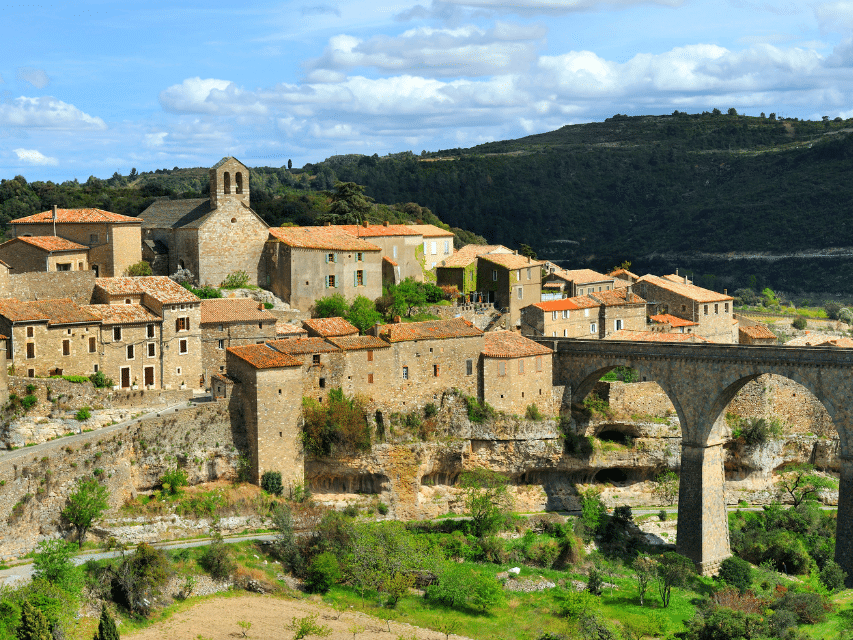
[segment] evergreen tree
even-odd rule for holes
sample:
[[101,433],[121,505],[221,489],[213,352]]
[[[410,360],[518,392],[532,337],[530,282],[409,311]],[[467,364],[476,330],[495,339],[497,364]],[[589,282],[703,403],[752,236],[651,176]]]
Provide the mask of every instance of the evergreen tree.
[[93,640],[120,640],[120,636],[116,626],[115,622],[105,606],[103,606],[96,635],[94,636]]
[[48,621],[42,612],[33,606],[29,601],[25,601],[22,608],[21,619],[21,623],[17,631],[17,640],[52,640],[53,638]]

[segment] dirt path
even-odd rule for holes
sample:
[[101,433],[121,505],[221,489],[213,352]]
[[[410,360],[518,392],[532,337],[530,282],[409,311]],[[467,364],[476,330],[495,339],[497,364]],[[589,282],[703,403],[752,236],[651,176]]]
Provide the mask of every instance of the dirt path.
[[[353,625],[365,628],[356,634],[356,640],[394,640],[401,637],[407,640],[445,640],[444,634],[398,622],[391,622],[389,634],[387,622],[355,611],[344,612],[336,621],[337,612],[327,606],[308,600],[293,600],[261,595],[243,595],[229,598],[212,598],[174,615],[170,619],[134,633],[121,632],[122,638],[133,640],[224,640],[243,637],[239,621],[251,622],[247,637],[257,640],[289,640],[294,634],[288,627],[293,617],[301,618],[313,614],[319,614],[318,623],[329,627],[332,631],[331,640],[348,640],[353,638]],[[459,640],[462,636],[450,635],[451,640]]]

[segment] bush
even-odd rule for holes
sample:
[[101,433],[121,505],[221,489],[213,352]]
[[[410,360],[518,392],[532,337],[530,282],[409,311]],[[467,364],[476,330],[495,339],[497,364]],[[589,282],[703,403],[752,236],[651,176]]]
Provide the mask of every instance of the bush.
[[371,450],[371,432],[366,417],[365,400],[361,397],[347,398],[340,388],[331,389],[325,403],[321,404],[310,398],[303,398],[303,422],[302,441],[305,448],[311,455],[328,456],[337,451],[351,452]]
[[147,614],[150,609],[150,603],[155,595],[160,593],[169,576],[170,570],[169,561],[163,552],[145,543],[141,543],[133,554],[123,557],[117,564],[107,567],[106,572],[111,581],[113,599],[126,607],[132,613]]
[[602,572],[595,566],[591,566],[588,572],[586,590],[590,593],[596,596],[600,596],[601,595],[604,582]]
[[348,314],[350,307],[343,295],[338,292],[329,296],[323,297],[316,300],[314,306],[314,315],[319,318],[345,317]]
[[112,617],[109,613],[105,605],[102,605],[102,609],[97,632],[93,640],[120,640],[120,636],[115,623]]
[[214,531],[212,534],[212,542],[204,548],[200,561],[201,566],[215,579],[220,580],[224,580],[233,574],[236,570],[237,566],[231,554],[231,551],[226,544],[220,532]]
[[21,400],[21,404],[24,410],[27,411],[33,407],[38,401],[37,397],[33,395],[25,395]]
[[591,487],[583,491],[579,492],[579,500],[581,504],[581,521],[585,530],[585,537],[590,538],[596,534],[604,525],[606,513],[606,506],[600,498],[600,491],[593,487]]
[[265,471],[262,476],[261,481],[261,488],[266,492],[272,495],[281,496],[283,492],[283,489],[281,473],[277,471]]
[[817,593],[807,592],[797,592],[787,591],[784,596],[771,605],[773,609],[789,611],[795,614],[800,622],[804,624],[816,624],[826,620],[827,610],[831,610],[831,605],[826,599]]
[[424,414],[425,418],[429,418],[433,417],[437,415],[439,410],[436,404],[432,403],[428,403],[424,408]]
[[526,409],[525,415],[526,419],[531,420],[538,421],[544,419],[538,408],[536,404],[530,404]]
[[826,301],[824,307],[826,313],[828,318],[835,320],[839,319],[839,313],[842,307],[839,303],[832,301]]
[[249,276],[247,272],[240,270],[228,274],[221,284],[221,288],[230,289],[236,289],[245,287],[249,282]]
[[99,388],[110,388],[114,386],[113,380],[107,377],[102,371],[99,371],[89,376],[89,379],[92,383],[94,387]]
[[332,585],[340,581],[342,576],[340,567],[336,556],[329,552],[324,552],[315,557],[310,564],[308,570],[305,583],[309,590],[315,593],[326,593],[330,589]]
[[269,302],[264,302],[263,305],[266,310],[269,310],[274,308],[274,304]]
[[792,327],[798,330],[803,330],[807,328],[807,322],[806,318],[802,316],[799,316],[792,321]]
[[503,593],[500,585],[494,577],[481,574],[470,568],[454,563],[448,563],[440,573],[438,581],[428,586],[425,591],[425,598],[455,608],[463,608],[469,604],[484,611],[490,607],[499,603],[503,598]]
[[475,397],[467,396],[465,398],[467,408],[468,418],[471,422],[480,423],[494,418],[496,411],[485,401],[481,404]]
[[377,505],[377,511],[382,515],[387,515],[389,511],[389,507],[383,502],[379,502]]
[[658,516],[659,520],[663,522],[667,520],[668,518],[668,513],[665,509],[661,509],[658,514]]
[[152,275],[152,270],[150,264],[144,260],[141,261],[129,266],[127,269],[127,276],[133,277],[148,276]]
[[75,419],[81,422],[87,420],[91,417],[91,411],[89,407],[84,407],[79,409],[75,415]]
[[847,575],[839,565],[831,559],[824,566],[819,575],[820,582],[831,592],[843,589]]
[[175,467],[175,468],[166,472],[160,479],[160,484],[165,491],[172,495],[176,495],[181,492],[181,488],[188,485],[188,478],[186,472],[182,469]]
[[751,586],[753,574],[751,565],[744,560],[736,556],[732,556],[724,560],[721,564],[719,573],[719,577],[729,585],[736,587],[742,594]]

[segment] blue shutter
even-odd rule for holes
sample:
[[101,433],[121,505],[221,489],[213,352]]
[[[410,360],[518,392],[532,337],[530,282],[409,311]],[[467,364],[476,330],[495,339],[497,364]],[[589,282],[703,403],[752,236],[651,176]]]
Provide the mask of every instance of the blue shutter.
[[355,271],[353,272],[354,282],[354,287],[356,287],[358,286],[357,275],[357,271]]

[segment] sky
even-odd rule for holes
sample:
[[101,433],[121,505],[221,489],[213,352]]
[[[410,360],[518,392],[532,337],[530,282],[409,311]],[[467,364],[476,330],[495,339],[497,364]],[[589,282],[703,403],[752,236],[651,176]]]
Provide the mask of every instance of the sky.
[[59,181],[176,167],[208,167],[229,154],[252,166],[283,166],[291,159],[295,168],[342,153],[379,154],[463,147],[554,130],[565,125],[602,120],[615,114],[640,115],[736,108],[739,113],[804,118],[853,117],[853,1],[717,0],[322,0],[230,2],[186,0],[131,2],[92,0],[84,2],[0,5],[0,177]]

